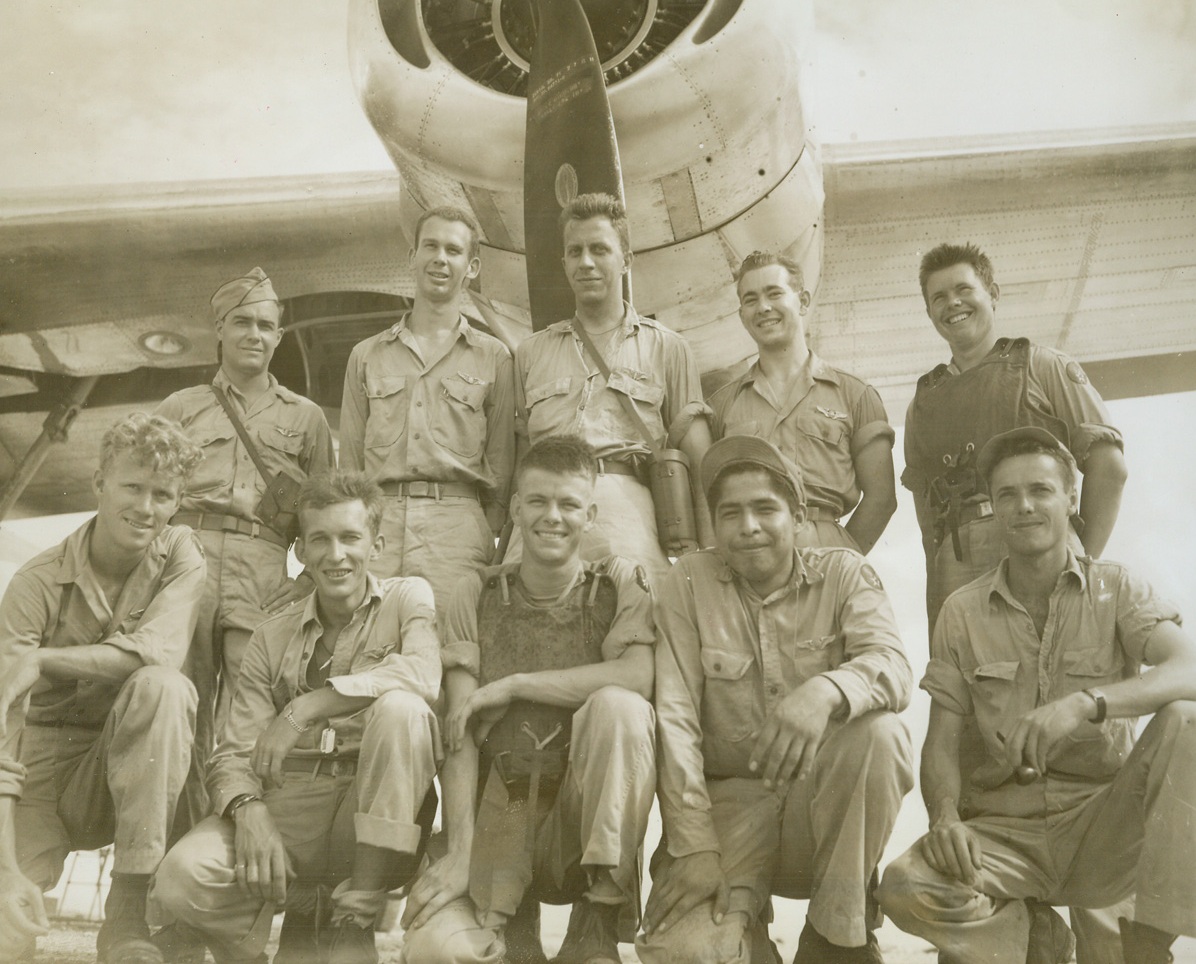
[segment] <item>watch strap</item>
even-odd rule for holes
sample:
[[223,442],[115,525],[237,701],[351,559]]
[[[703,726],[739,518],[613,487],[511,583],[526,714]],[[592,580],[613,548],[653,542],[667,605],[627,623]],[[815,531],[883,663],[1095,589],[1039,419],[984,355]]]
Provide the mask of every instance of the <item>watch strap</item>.
[[1105,695],[1099,689],[1089,688],[1082,691],[1091,698],[1092,698],[1096,705],[1096,711],[1095,716],[1089,718],[1089,722],[1096,724],[1103,723],[1107,717],[1107,703]]

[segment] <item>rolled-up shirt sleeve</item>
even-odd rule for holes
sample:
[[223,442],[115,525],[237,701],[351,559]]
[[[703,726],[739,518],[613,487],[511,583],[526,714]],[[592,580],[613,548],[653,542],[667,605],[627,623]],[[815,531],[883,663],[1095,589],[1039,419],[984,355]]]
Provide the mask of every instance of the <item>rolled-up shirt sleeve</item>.
[[655,620],[653,613],[653,603],[647,574],[643,567],[616,556],[611,556],[605,563],[607,571],[615,583],[617,591],[617,605],[615,615],[602,645],[602,655],[605,662],[619,658],[629,646],[640,644],[653,645],[656,640]]
[[1123,449],[1123,440],[1120,431],[1111,425],[1107,407],[1077,361],[1059,352],[1035,345],[1031,351],[1029,396],[1033,403],[1036,388],[1045,399],[1047,409],[1068,424],[1071,437],[1069,446],[1082,472],[1092,445],[1099,442],[1111,443]]
[[663,347],[666,394],[661,414],[666,431],[666,445],[671,448],[677,448],[688,432],[694,420],[701,417],[711,420],[713,413],[702,393],[699,370],[689,346],[680,335],[666,339]]
[[948,600],[948,604],[944,606],[937,621],[931,643],[931,658],[919,687],[926,691],[934,702],[943,708],[962,716],[974,716],[974,708],[970,689],[960,667],[958,655],[949,641],[956,638],[967,638],[967,628],[959,614],[960,610],[954,601]]
[[697,610],[691,583],[682,569],[674,569],[665,578],[658,591],[656,617],[660,640],[655,649],[657,730],[660,748],[658,791],[670,856],[677,857],[704,851],[720,852],[720,845],[710,813],[711,805],[705,779],[700,710],[704,689]]
[[826,578],[840,580],[836,598],[840,599],[839,618],[844,645],[844,661],[837,667],[822,674],[839,688],[847,701],[847,718],[851,719],[874,710],[902,711],[908,704],[912,687],[912,672],[896,627],[896,622],[887,596],[875,571],[859,554],[849,550],[839,550],[843,565],[828,571]]
[[886,438],[891,446],[895,439],[895,432],[888,420],[886,411],[878,393],[871,385],[866,385],[858,397],[852,411],[852,420],[855,427],[851,439],[851,453],[854,457],[870,442],[878,438]]
[[326,683],[344,696],[377,697],[394,690],[408,691],[430,703],[434,702],[439,692],[442,672],[432,589],[425,579],[417,577],[406,577],[396,580],[397,584],[384,598],[377,616],[372,639],[355,660],[352,673],[330,677]]
[[[131,631],[111,634],[99,641],[138,656],[145,665],[181,669],[187,654],[198,618],[198,609],[206,584],[206,563],[200,543],[192,530],[185,526],[173,526],[165,540],[166,556],[157,586],[136,625]],[[129,578],[137,578],[136,572]]]

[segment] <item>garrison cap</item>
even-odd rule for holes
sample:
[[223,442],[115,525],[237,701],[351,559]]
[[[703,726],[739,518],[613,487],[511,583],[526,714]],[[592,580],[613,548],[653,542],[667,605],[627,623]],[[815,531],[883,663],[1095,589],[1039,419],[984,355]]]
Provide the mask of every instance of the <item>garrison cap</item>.
[[1045,448],[1062,453],[1065,462],[1074,467],[1075,461],[1071,453],[1059,439],[1045,428],[1034,426],[1023,426],[996,435],[990,438],[981,449],[977,457],[976,467],[980,477],[987,481],[997,463],[1004,459],[1015,445],[1024,441],[1035,441]]
[[745,468],[760,468],[777,475],[790,486],[799,504],[805,504],[804,489],[799,468],[773,445],[760,437],[747,435],[729,435],[711,445],[703,457],[700,469],[702,488],[708,500],[716,478],[727,468],[741,465]]
[[216,321],[221,321],[234,309],[241,306],[268,301],[278,303],[278,298],[269,279],[260,267],[255,267],[244,276],[234,279],[220,286],[211,298],[211,307]]

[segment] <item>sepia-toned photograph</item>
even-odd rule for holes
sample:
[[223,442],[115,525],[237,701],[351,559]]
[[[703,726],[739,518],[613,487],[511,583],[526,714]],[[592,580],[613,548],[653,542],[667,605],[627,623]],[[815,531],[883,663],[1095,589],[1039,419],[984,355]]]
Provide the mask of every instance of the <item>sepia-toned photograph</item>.
[[0,523],[0,964],[191,964],[1196,964],[1196,634],[1196,577],[1183,552],[1196,533],[1196,7],[1191,0],[1013,0],[999,5],[863,0],[9,0],[0,19]]

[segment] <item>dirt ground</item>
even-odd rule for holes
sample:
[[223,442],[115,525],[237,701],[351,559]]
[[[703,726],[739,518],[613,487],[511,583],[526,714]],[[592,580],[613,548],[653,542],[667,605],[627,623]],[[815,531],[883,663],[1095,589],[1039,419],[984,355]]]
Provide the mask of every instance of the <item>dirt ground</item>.
[[[50,936],[42,940],[34,962],[38,964],[94,964],[94,943],[97,926],[59,922]],[[886,964],[935,964],[937,959],[932,948],[921,941],[902,933],[889,923],[877,933]],[[804,903],[793,901],[776,901],[776,918],[771,931],[785,961],[792,961],[804,917]],[[551,955],[560,944],[567,924],[568,908],[545,907],[543,914],[543,941],[546,951]],[[377,940],[382,964],[399,964],[403,932],[397,927],[393,932],[379,936]],[[1185,938],[1175,944],[1174,951],[1176,964],[1196,964],[1196,940]],[[630,945],[621,945],[624,963],[629,964],[639,961]],[[277,940],[279,917],[276,921],[274,940]],[[269,952],[274,951],[273,940]]]

